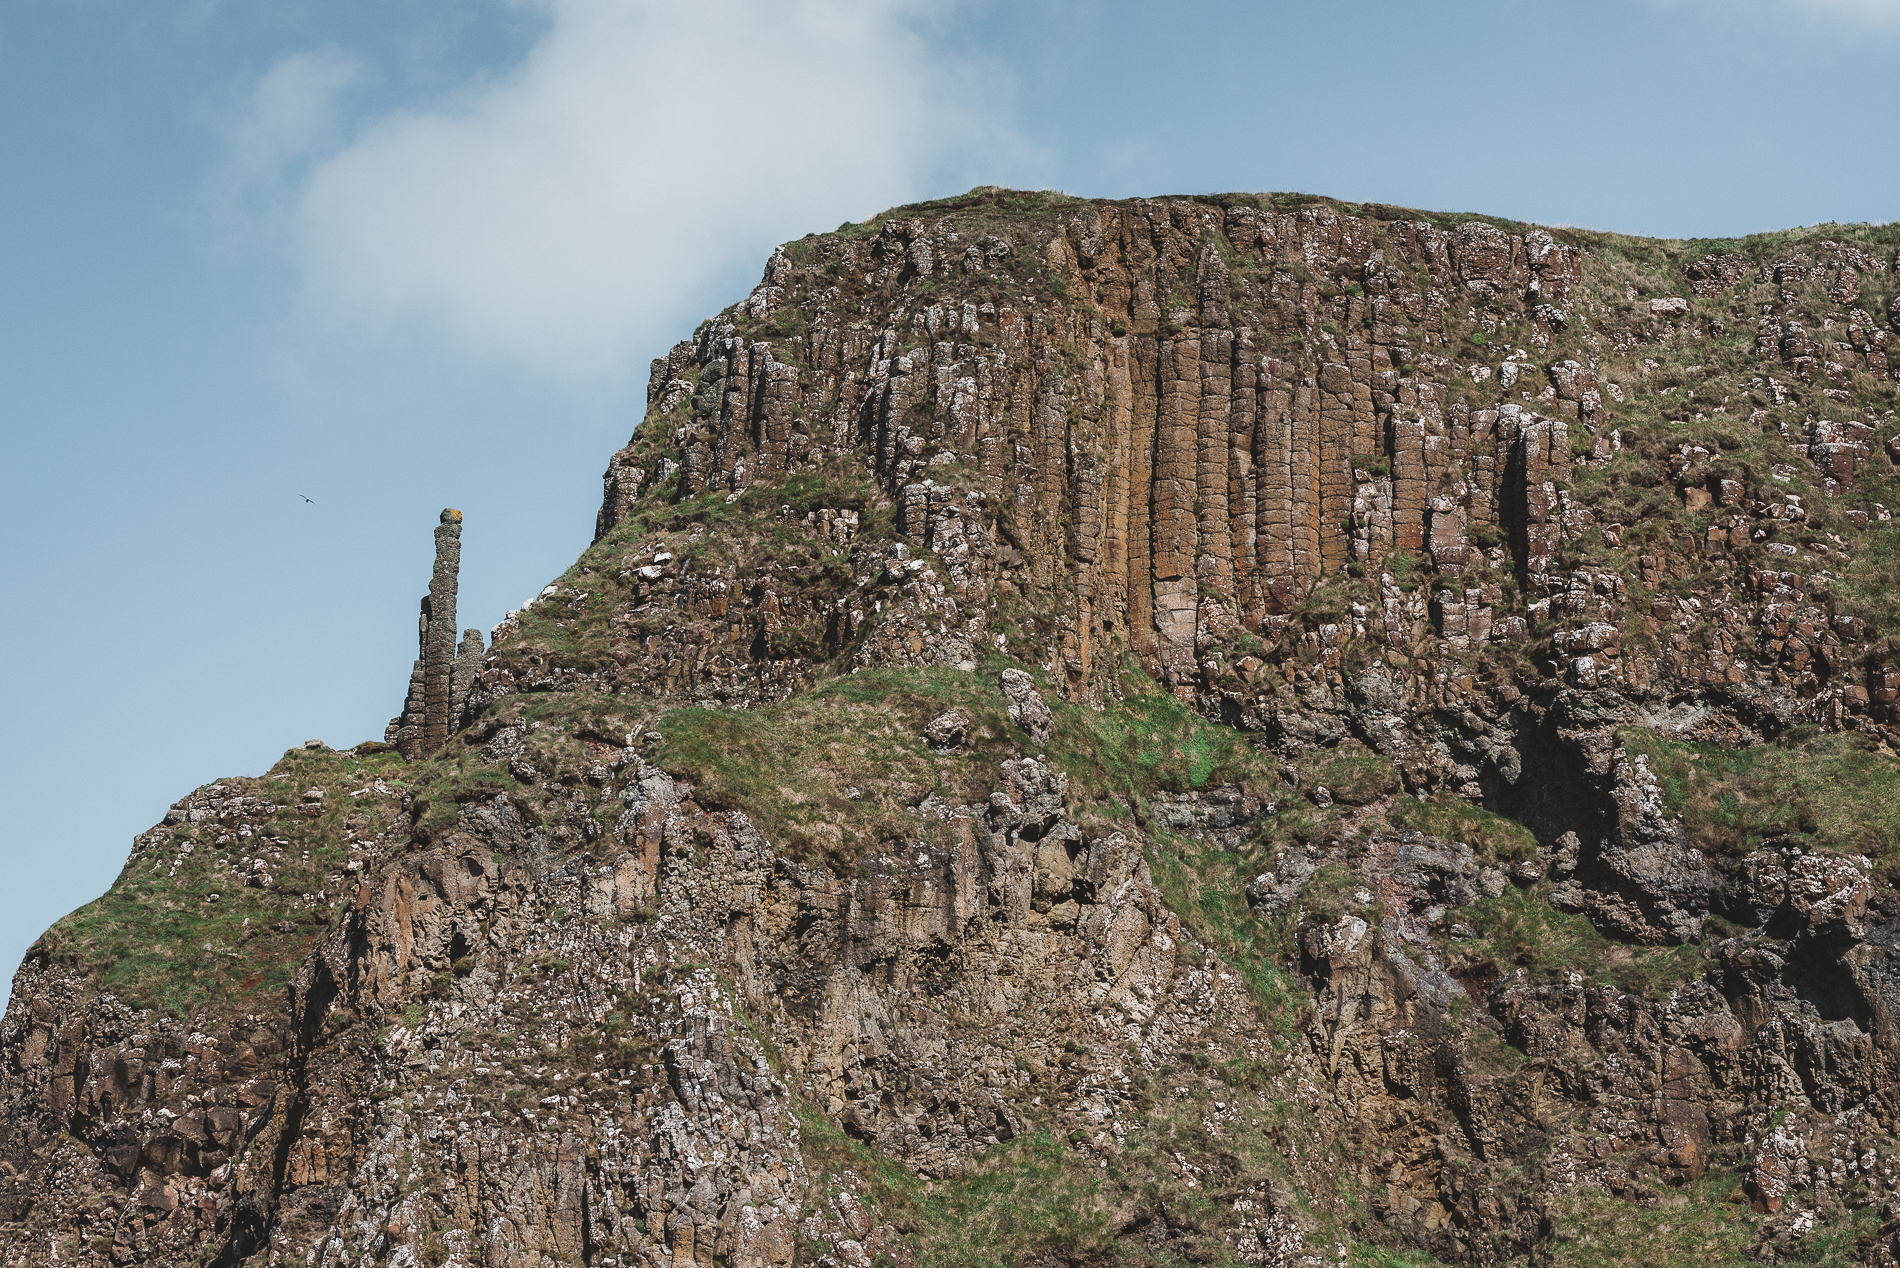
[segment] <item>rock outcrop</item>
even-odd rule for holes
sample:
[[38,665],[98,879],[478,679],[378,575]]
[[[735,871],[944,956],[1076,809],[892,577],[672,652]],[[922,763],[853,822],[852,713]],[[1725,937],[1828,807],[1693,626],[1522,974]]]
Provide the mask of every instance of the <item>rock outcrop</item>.
[[646,416],[606,470],[593,545],[528,606],[454,647],[460,515],[445,511],[409,698],[385,745],[292,750],[267,776],[200,788],[139,838],[114,890],[50,930],[23,964],[0,1036],[0,1264],[612,1265],[1215,1262],[1315,1266],[1396,1250],[1453,1262],[1900,1260],[1900,939],[1896,621],[1895,230],[1855,227],[1766,236],[1720,250],[1276,195],[1096,202],[987,189],[785,245],[753,293],[653,363]]

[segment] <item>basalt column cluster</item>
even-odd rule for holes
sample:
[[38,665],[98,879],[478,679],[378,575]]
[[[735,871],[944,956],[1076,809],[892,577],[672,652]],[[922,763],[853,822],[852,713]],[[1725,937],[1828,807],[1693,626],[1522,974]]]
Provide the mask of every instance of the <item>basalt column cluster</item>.
[[406,758],[416,759],[438,749],[454,730],[483,653],[483,638],[479,629],[464,630],[459,652],[455,640],[456,612],[462,519],[459,509],[443,509],[435,534],[435,556],[429,591],[422,601],[419,623],[419,655],[413,667],[403,713],[390,724],[389,736]]
[[[1473,378],[1469,332],[1510,327],[1543,355],[1578,320],[1581,249],[1534,228],[1512,233],[1476,219],[1453,227],[1314,206],[1277,211],[1230,199],[1078,203],[1033,222],[1005,220],[980,201],[936,219],[890,218],[874,233],[814,237],[775,253],[753,295],[652,364],[648,428],[609,464],[596,531],[605,536],[654,485],[678,499],[725,489],[855,451],[883,484],[911,546],[939,555],[967,540],[976,588],[959,583],[950,599],[973,612],[991,601],[993,584],[1064,598],[1057,649],[1066,695],[1099,701],[1119,644],[1178,689],[1201,673],[1203,636],[1233,628],[1273,640],[1319,579],[1354,567],[1372,579],[1429,551],[1457,611],[1484,609],[1479,628],[1493,630],[1480,582],[1466,601],[1461,571],[1475,533],[1509,543],[1509,570],[1541,593],[1554,550],[1587,527],[1560,493],[1576,434],[1592,438],[1606,421],[1596,369],[1550,352],[1549,391],[1517,360]],[[1397,601],[1385,624],[1393,650],[1427,621]],[[934,489],[978,492],[951,508]],[[1008,540],[1007,557],[983,543]]]

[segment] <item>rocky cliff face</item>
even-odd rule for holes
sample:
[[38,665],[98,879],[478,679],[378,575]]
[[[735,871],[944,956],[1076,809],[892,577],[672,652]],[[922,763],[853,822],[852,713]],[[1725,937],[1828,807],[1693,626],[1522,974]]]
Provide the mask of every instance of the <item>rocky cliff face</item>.
[[1101,203],[983,189],[781,247],[754,293],[654,363],[647,416],[608,467],[595,540],[574,567],[443,676],[447,741],[295,750],[266,776],[200,788],[139,839],[114,891],[49,931],[23,965],[0,1037],[0,1262],[361,1265],[1497,1262],[1894,1261],[1899,1095],[1894,610],[1894,231],[1839,227],[1718,244],[1664,243],[1274,195]]

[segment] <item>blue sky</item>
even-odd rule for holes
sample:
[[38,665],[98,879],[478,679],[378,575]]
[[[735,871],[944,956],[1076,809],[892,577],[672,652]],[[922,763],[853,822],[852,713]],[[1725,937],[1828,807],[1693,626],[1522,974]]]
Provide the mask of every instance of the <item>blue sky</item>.
[[218,776],[261,772],[294,743],[376,738],[401,700],[437,510],[465,510],[462,623],[489,626],[565,567],[590,538],[601,467],[639,419],[646,361],[752,285],[772,244],[897,204],[993,183],[1096,196],[1279,189],[1667,236],[1723,236],[1808,223],[1900,219],[1891,69],[1900,46],[1900,0],[1616,0],[1587,4],[912,3],[907,0],[715,0],[670,6],[622,0],[273,0],[10,0],[0,12],[0,576],[7,725],[0,729],[0,961],[10,968],[43,927],[108,886],[130,843],[173,799]]

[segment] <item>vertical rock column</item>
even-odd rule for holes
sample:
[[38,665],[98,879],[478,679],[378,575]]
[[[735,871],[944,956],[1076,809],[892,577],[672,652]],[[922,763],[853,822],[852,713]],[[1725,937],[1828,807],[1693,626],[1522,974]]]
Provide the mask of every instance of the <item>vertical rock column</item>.
[[428,620],[422,632],[422,657],[424,664],[424,713],[421,740],[423,753],[433,752],[447,741],[451,730],[452,680],[455,657],[456,613],[462,517],[458,509],[444,509],[435,532],[435,557],[429,593]]
[[[395,744],[406,757],[414,757],[420,752],[421,736],[421,721],[424,711],[424,661],[419,655],[413,664],[402,711],[389,725],[385,733],[385,741]],[[426,597],[422,600],[419,621],[419,644],[425,640],[428,620],[428,601]]]
[[[462,517],[457,509],[444,509],[435,532],[435,556],[429,593],[422,601],[419,623],[419,655],[413,670],[403,713],[392,727],[394,742],[405,757],[415,760],[440,747],[447,740],[481,654],[479,631],[471,642],[465,638],[463,654],[474,653],[467,666],[458,666],[455,642],[456,609]],[[464,669],[458,684],[456,669]]]
[[472,628],[463,631],[462,640],[453,663],[451,678],[451,697],[448,725],[451,732],[459,727],[463,711],[479,670],[484,648],[483,636],[481,630]]

